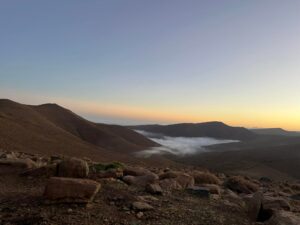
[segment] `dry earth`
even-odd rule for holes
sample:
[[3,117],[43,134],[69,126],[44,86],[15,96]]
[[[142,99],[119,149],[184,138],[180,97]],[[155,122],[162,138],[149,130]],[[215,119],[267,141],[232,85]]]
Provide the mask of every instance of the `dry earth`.
[[[87,204],[74,204],[72,199],[66,203],[50,202],[45,199],[44,192],[49,177],[59,175],[59,168],[67,168],[69,173],[76,177],[78,171],[85,172],[85,167],[61,167],[62,163],[68,162],[68,158],[62,159],[55,157],[40,157],[24,154],[7,152],[1,155],[0,192],[0,218],[1,224],[49,224],[53,225],[64,224],[132,224],[158,224],[165,225],[169,224],[222,225],[244,225],[257,224],[258,214],[252,222],[249,213],[249,199],[253,199],[254,192],[258,191],[267,195],[272,195],[276,201],[271,203],[272,214],[278,210],[291,211],[293,216],[299,215],[300,209],[299,199],[291,199],[290,197],[300,193],[300,185],[274,182],[266,178],[260,181],[246,177],[229,177],[223,174],[212,174],[206,170],[198,171],[187,168],[175,171],[162,167],[154,167],[148,168],[125,166],[112,168],[120,163],[101,164],[88,160],[90,171],[85,179],[95,180],[101,184],[101,188],[92,201]],[[149,183],[159,184],[162,188],[162,194],[151,194],[145,186]],[[9,165],[5,162],[17,161],[21,159],[33,159],[26,164],[32,169],[20,168],[20,164],[13,163]],[[54,174],[44,172],[35,173],[33,172],[45,167],[55,168]],[[135,178],[134,183],[126,182],[126,176]],[[142,203],[142,208],[134,208],[134,202]],[[210,189],[208,183],[215,183],[214,188]],[[199,192],[194,188],[201,186],[203,190]],[[269,216],[265,224],[270,220]],[[82,190],[78,189],[78,194]]]

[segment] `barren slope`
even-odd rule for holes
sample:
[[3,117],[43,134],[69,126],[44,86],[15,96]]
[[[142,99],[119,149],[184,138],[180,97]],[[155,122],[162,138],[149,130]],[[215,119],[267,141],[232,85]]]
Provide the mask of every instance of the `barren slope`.
[[0,100],[0,148],[7,150],[22,151],[26,152],[50,155],[61,154],[82,157],[88,157],[103,161],[110,160],[116,160],[133,161],[132,157],[129,153],[155,145],[155,143],[136,133],[126,128],[115,126],[105,125],[94,124],[80,117],[68,110],[56,105],[29,106],[21,104],[8,100]]
[[106,149],[120,152],[125,153],[130,153],[139,150],[154,146],[157,144],[141,135],[127,128],[120,126],[113,125],[97,124],[89,121],[62,107],[55,104],[45,104],[38,106],[31,107],[34,109],[54,124],[64,130],[74,135],[87,142],[92,144]]

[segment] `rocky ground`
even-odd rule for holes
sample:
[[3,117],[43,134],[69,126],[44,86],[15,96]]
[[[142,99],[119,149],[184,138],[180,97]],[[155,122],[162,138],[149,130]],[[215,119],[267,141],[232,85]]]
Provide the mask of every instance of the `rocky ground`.
[[281,225],[300,225],[300,185],[296,183],[276,182],[266,177],[256,180],[252,178],[239,176],[227,176],[223,174],[214,174],[206,170],[186,168],[187,169],[152,168],[134,167],[116,162],[103,164],[87,159],[72,159],[59,156],[46,157],[16,152],[7,152],[3,151],[0,155],[0,224],[52,224],[129,224],[133,225],[144,224],[157,224],[166,225],[170,224],[225,225],[248,225],[252,224]]

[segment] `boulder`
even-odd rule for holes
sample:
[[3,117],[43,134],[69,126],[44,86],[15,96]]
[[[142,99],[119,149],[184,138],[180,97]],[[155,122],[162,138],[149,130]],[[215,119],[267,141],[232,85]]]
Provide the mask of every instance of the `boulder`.
[[158,195],[163,193],[163,191],[159,184],[157,183],[153,183],[155,184],[148,184],[146,187],[146,191],[151,194],[158,194]]
[[64,160],[58,164],[57,169],[57,176],[60,177],[83,178],[85,178],[88,176],[89,172],[89,168],[87,162],[83,160],[75,158],[71,158],[69,159]]
[[294,214],[290,212],[284,211],[278,211],[274,213],[274,214],[269,221],[264,224],[269,225],[299,225],[300,223],[300,218]]
[[278,197],[264,196],[262,203],[263,209],[268,210],[284,210],[288,211],[291,210],[291,207],[288,201],[285,199],[281,197]]
[[176,190],[181,190],[183,189],[181,185],[179,184],[175,178],[170,178],[172,179],[164,179],[159,181],[159,184],[163,190],[167,191]]
[[229,189],[226,189],[224,193],[223,197],[225,200],[227,204],[227,205],[231,205],[236,207],[239,208],[243,208],[245,207],[245,203],[241,197],[237,194]]
[[259,187],[258,185],[253,182],[249,181],[251,180],[246,180],[246,179],[240,176],[232,176],[234,177],[230,177],[225,183],[225,186],[230,189],[238,193],[250,194],[258,191]]
[[123,171],[119,169],[108,169],[110,170],[106,170],[93,174],[93,177],[102,179],[105,178],[113,178],[118,179],[123,177]]
[[195,180],[195,182],[197,185],[208,184],[214,184],[218,185],[221,184],[221,180],[215,175],[209,172],[194,171],[192,174]]
[[183,189],[189,188],[194,186],[195,182],[193,177],[188,174],[185,173],[181,173],[175,178],[176,180]]
[[193,187],[195,183],[194,178],[188,174],[187,173],[179,172],[166,172],[168,173],[161,174],[159,183],[161,187],[165,190],[170,190],[174,189],[176,190],[180,190]]
[[133,185],[142,187],[146,187],[148,184],[152,184],[156,182],[158,180],[158,176],[155,174],[151,173],[141,176],[132,176],[128,175],[123,177],[123,181],[129,185]]
[[15,173],[19,173],[25,170],[31,169],[32,168],[36,168],[36,165],[31,159],[27,158],[25,159],[0,159],[0,174]]
[[92,180],[85,179],[57,177],[53,177],[49,179],[45,189],[44,196],[46,200],[50,203],[87,203],[91,202],[99,190],[101,186],[100,184]]
[[194,195],[196,195],[203,198],[209,198],[210,196],[210,192],[209,188],[205,187],[199,187],[196,186],[186,189],[189,190],[187,191]]
[[123,171],[125,177],[126,176],[128,175],[133,176],[142,176],[150,174],[155,174],[150,171],[144,168],[138,167],[136,167],[126,166]]
[[0,165],[4,165],[16,167],[27,169],[33,168],[37,166],[36,165],[31,159],[27,158],[25,159],[1,159],[0,161]]
[[17,157],[15,153],[13,152],[9,152],[5,153],[1,153],[0,158],[1,159],[16,159]]
[[247,202],[247,206],[249,218],[252,220],[250,221],[257,221],[262,205],[263,198],[263,194],[259,192],[256,192],[253,196],[253,197],[248,199]]
[[129,185],[133,185],[135,181],[135,177],[130,175],[126,175],[128,176],[125,176],[122,178],[123,182],[124,182]]
[[160,180],[166,179],[170,179],[175,178],[179,175],[180,172],[168,171],[167,172],[160,174],[159,177]]
[[280,197],[273,197],[265,195],[259,192],[257,192],[251,197],[249,197],[245,196],[244,199],[247,205],[249,218],[253,221],[257,221],[262,222],[269,220],[271,218],[275,211],[280,210],[288,210],[288,212],[291,208],[290,204],[284,199]]
[[57,166],[56,164],[51,164],[49,165],[44,166],[37,168],[29,169],[21,173],[20,172],[20,176],[38,177],[50,177],[55,176],[56,172]]
[[220,195],[221,195],[221,190],[220,186],[213,184],[205,184],[201,186],[204,187],[208,188],[208,189],[211,194]]

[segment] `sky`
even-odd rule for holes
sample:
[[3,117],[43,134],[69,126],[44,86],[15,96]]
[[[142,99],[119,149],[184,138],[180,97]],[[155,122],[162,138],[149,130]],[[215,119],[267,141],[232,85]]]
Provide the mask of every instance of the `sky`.
[[250,0],[206,0],[91,0],[87,1],[77,0],[0,0],[0,98],[8,98],[25,104],[58,103],[93,121],[122,124],[162,123],[221,121],[234,126],[257,127],[280,127],[291,130],[300,130],[300,1],[290,0]]

